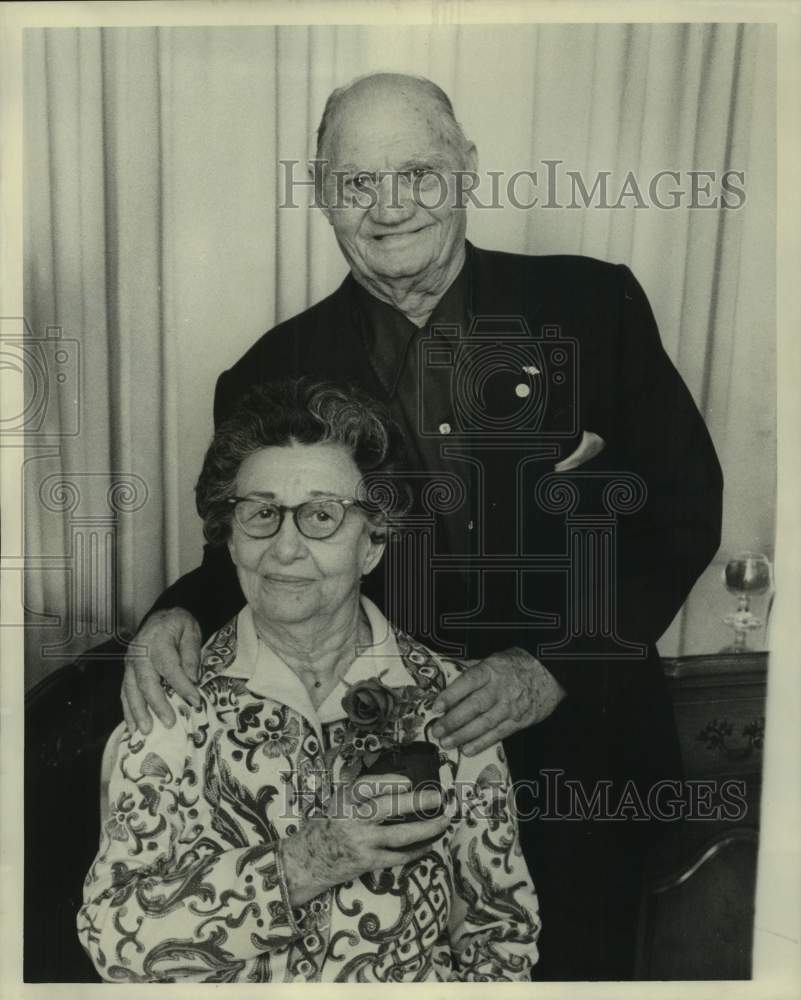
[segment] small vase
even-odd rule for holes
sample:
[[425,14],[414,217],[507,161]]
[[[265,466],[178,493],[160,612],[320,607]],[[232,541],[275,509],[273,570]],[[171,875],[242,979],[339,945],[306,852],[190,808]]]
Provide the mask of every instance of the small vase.
[[[374,762],[360,773],[359,777],[369,775],[392,774],[402,775],[411,781],[411,792],[422,788],[431,789],[442,789],[439,777],[439,750],[434,744],[424,741],[415,741],[405,744],[400,744],[382,751]],[[425,819],[431,819],[441,814],[442,806],[435,811],[427,810],[422,814],[413,810],[403,815],[385,820],[385,826]],[[392,848],[398,850],[406,850],[430,844],[440,838],[434,836],[414,843],[402,848]]]

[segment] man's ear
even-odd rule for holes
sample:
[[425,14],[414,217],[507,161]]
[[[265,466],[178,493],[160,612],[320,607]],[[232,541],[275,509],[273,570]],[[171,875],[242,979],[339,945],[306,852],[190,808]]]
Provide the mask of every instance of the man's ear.
[[476,145],[468,141],[464,154],[465,171],[473,173],[477,172],[478,168],[478,155]]
[[322,162],[313,160],[308,162],[307,171],[310,181],[315,185],[315,189],[313,207],[319,208],[330,225],[332,224],[331,210],[327,203],[325,187],[325,169]]

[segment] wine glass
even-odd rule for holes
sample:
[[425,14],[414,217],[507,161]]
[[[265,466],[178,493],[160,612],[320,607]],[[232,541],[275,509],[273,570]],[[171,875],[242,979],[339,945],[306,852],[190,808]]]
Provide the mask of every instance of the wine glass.
[[764,554],[752,552],[744,552],[734,556],[727,562],[723,574],[723,581],[728,591],[738,596],[738,604],[736,610],[725,616],[724,623],[734,629],[734,643],[725,649],[724,652],[739,653],[747,651],[747,634],[762,626],[764,622],[750,611],[750,595],[766,593],[771,587],[772,582],[771,563]]

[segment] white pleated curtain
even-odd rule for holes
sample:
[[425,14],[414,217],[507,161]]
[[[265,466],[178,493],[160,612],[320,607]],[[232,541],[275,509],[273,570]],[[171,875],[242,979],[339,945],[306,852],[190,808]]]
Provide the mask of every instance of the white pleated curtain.
[[[25,41],[25,316],[37,336],[53,325],[81,345],[80,434],[63,438],[58,448],[30,447],[26,469],[27,601],[33,627],[48,615],[81,623],[63,655],[104,638],[87,574],[76,584],[75,520],[109,519],[109,486],[140,493],[110,519],[117,561],[116,608],[120,623],[132,628],[165,585],[197,564],[202,546],[192,491],[212,429],[211,406],[215,379],[265,330],[324,296],[341,280],[345,266],[324,218],[307,207],[308,190],[295,191],[296,209],[279,209],[286,192],[284,160],[306,161],[327,93],[357,75],[381,68],[423,74],[445,87],[486,171],[537,170],[543,184],[546,159],[557,160],[588,178],[609,170],[619,182],[630,169],[644,184],[660,170],[745,170],[746,204],[738,211],[682,208],[471,210],[470,237],[480,246],[524,252],[583,253],[631,265],[650,298],[666,346],[706,416],[727,476],[726,524],[721,555],[745,547],[773,551],[775,383],[774,364],[774,35],[769,25],[683,25],[201,28],[27,29]],[[710,595],[719,590],[720,565],[711,569],[662,645],[666,652],[713,649],[727,638]],[[65,623],[29,630],[29,682],[65,661],[40,657],[41,644],[63,641]],[[77,484],[80,499],[67,510],[41,500],[44,488],[60,478]],[[52,556],[64,556],[61,570],[44,565]]]

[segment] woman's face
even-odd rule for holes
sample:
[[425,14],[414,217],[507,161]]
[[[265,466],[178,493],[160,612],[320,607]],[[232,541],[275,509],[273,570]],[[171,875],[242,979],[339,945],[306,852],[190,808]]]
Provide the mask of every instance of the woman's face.
[[[280,529],[271,539],[250,538],[233,518],[229,547],[244,595],[258,622],[287,624],[327,618],[358,599],[361,576],[370,572],[380,560],[385,545],[371,540],[369,523],[363,511],[350,507],[336,533],[328,539],[309,539],[300,533],[290,512],[286,513]],[[236,481],[236,495],[240,497],[258,496],[280,505],[295,506],[309,500],[329,498],[355,498],[361,475],[348,449],[333,443],[307,445],[294,443],[280,447],[266,447],[248,457],[241,466]]]

